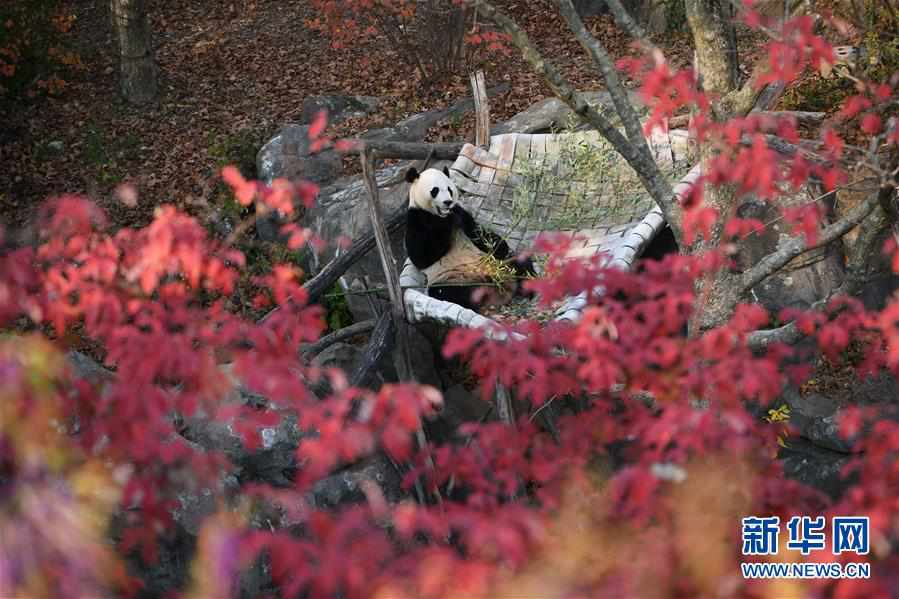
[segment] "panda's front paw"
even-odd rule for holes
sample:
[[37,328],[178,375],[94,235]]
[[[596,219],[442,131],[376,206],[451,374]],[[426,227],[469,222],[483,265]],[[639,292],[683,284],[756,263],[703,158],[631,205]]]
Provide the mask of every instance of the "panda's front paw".
[[532,299],[536,296],[536,293],[526,288],[524,284],[528,279],[535,278],[537,275],[533,262],[528,258],[522,258],[520,259],[514,259],[511,264],[516,274],[516,281],[515,294],[521,296]]
[[451,214],[455,224],[463,230],[466,234],[470,235],[476,230],[476,223],[472,215],[465,210],[461,205],[457,204],[451,208]]

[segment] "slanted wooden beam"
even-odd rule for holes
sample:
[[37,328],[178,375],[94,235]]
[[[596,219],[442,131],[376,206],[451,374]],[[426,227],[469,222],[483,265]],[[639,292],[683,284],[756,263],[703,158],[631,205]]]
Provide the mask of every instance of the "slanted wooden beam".
[[385,224],[381,212],[379,201],[377,184],[374,172],[374,151],[367,148],[361,155],[362,174],[369,192],[367,197],[369,212],[376,244],[381,261],[391,305],[391,311],[397,331],[397,351],[396,361],[397,373],[401,380],[407,381],[411,379],[412,368],[408,348],[405,311],[396,263]]
[[[395,329],[395,345],[397,350],[393,355],[398,377],[401,382],[413,380],[413,375],[408,337],[408,324],[402,290],[399,283],[399,275],[396,262],[382,218],[379,204],[377,183],[374,173],[374,153],[370,148],[361,153],[362,173],[368,189],[368,203],[372,226],[388,289],[391,305],[390,315]],[[416,439],[419,447],[423,448],[428,444],[423,427],[420,425],[416,433]],[[425,498],[420,481],[416,481],[416,489],[420,502],[424,502]],[[428,455],[427,464],[434,468],[433,460]],[[378,337],[374,334],[370,345],[374,345]],[[442,499],[438,491],[437,499],[440,503]]]
[[[396,340],[394,321],[390,312],[384,312],[373,327],[373,331],[365,350],[359,362],[355,367],[349,378],[350,385],[354,387],[370,388],[374,383],[378,365],[382,358],[393,350]],[[374,320],[365,322],[374,323]]]

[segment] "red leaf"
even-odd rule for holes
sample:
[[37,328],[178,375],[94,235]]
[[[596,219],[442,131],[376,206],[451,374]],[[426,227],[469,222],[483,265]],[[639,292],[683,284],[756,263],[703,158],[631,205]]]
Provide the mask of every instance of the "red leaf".
[[881,132],[882,123],[881,119],[876,113],[868,113],[861,119],[861,128],[864,133],[873,136]]
[[315,140],[321,136],[325,129],[327,124],[327,110],[320,110],[316,115],[310,127],[308,135],[311,140]]

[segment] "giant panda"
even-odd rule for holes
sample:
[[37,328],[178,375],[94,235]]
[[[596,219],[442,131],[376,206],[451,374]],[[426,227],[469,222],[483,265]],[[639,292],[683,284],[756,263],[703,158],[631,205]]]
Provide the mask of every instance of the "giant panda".
[[412,262],[427,278],[429,296],[476,310],[483,306],[484,301],[477,301],[471,296],[474,290],[491,282],[490,272],[485,272],[485,255],[490,255],[510,267],[509,272],[514,274],[515,283],[509,291],[522,294],[521,282],[527,277],[535,276],[533,264],[529,259],[515,259],[506,241],[494,232],[477,225],[472,215],[461,206],[458,189],[449,176],[449,170],[427,169],[420,173],[413,167],[406,172],[406,181],[410,184],[405,239],[406,252]]

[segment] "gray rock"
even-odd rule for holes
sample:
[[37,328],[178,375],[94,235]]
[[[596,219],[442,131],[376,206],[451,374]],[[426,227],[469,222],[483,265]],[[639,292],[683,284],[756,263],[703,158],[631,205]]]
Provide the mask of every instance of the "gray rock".
[[[413,327],[407,329],[413,375],[414,379],[420,383],[434,386],[440,389],[440,379],[436,369],[434,355],[430,342]],[[363,346],[356,346],[345,343],[335,343],[324,350],[313,359],[313,364],[323,368],[339,368],[349,375],[359,362],[365,350]],[[383,357],[378,364],[375,380],[371,386],[372,390],[378,390],[383,383],[399,381],[393,361],[394,355],[388,354]],[[329,386],[325,382],[322,386],[320,396],[326,396],[330,391]]]
[[[510,119],[491,128],[491,134],[518,133],[548,133],[554,130],[564,129],[568,125],[573,113],[567,105],[556,97],[550,97],[536,103]],[[604,91],[584,92],[587,102],[593,106],[607,109],[613,122],[618,122],[617,115],[614,116],[614,108],[608,93]],[[638,114],[645,114],[646,110],[644,105],[636,93],[629,92],[632,105],[638,109]]]
[[240,483],[253,482],[265,482],[278,486],[289,486],[291,477],[296,467],[294,454],[301,438],[306,434],[299,429],[295,416],[286,414],[278,426],[260,430],[261,445],[258,449],[251,451],[245,445],[241,436],[236,432],[231,424],[210,420],[199,415],[186,419],[181,433],[185,438],[208,451],[219,451],[226,455],[236,468],[233,473]]
[[[364,352],[364,348],[346,343],[339,342],[331,345],[314,357],[312,364],[321,368],[336,368],[342,370],[348,378]],[[332,393],[332,389],[329,381],[325,377],[316,384],[315,389],[316,393],[321,397],[326,397]]]
[[797,481],[813,487],[827,494],[834,499],[838,499],[854,482],[850,479],[842,478],[842,470],[850,460],[851,456],[819,447],[806,439],[790,437],[786,442],[787,447],[781,449],[778,457],[783,460],[783,465],[786,476]]
[[178,495],[178,505],[173,511],[173,516],[176,522],[180,525],[189,533],[194,536],[198,536],[204,520],[217,511],[217,496],[211,489],[203,489],[200,493],[196,494],[183,493]]
[[364,501],[363,485],[367,482],[377,484],[387,503],[398,503],[405,495],[401,488],[401,477],[388,458],[384,455],[379,453],[363,460],[359,463],[320,481],[314,485],[310,494],[311,503],[315,506],[321,508],[331,508],[348,503]]
[[792,389],[783,394],[790,408],[790,423],[796,427],[804,438],[817,446],[837,452],[850,453],[853,448],[851,442],[840,435],[839,430],[840,405],[837,401],[819,394],[812,394],[802,397]]
[[76,351],[70,351],[66,355],[67,360],[78,378],[84,379],[92,384],[97,385],[112,381],[116,376],[112,371],[108,370],[84,353]]
[[479,422],[487,416],[491,409],[491,404],[468,391],[462,384],[455,384],[443,392],[443,408],[438,417],[425,423],[428,438],[435,443],[448,443],[457,442],[459,438],[459,426],[469,422]]
[[[314,153],[310,152],[309,126],[292,124],[285,127],[259,150],[256,161],[259,180],[267,184],[278,178],[285,178],[291,180],[305,180],[320,184],[328,183],[338,177],[342,168],[342,160],[339,154],[331,150]],[[277,239],[277,229],[280,222],[276,214],[272,213],[257,219],[256,230],[260,238],[266,241],[273,241]]]
[[53,155],[61,155],[64,151],[65,147],[63,141],[54,140],[56,141],[51,141],[46,144],[46,148],[49,153]]
[[[767,278],[752,289],[753,300],[758,302],[775,315],[785,308],[807,309],[815,302],[828,294],[842,283],[844,275],[842,247],[838,244],[831,245],[805,254],[801,259]],[[744,244],[744,250],[737,260],[742,268],[748,268],[758,263],[761,258],[775,250],[783,243],[792,237],[792,229],[780,218],[780,206],[792,206],[809,201],[809,192],[801,189],[797,194],[776,204],[750,199],[738,208],[738,215],[743,218],[754,218],[770,224],[761,234],[748,236]]]
[[281,177],[293,180],[302,179],[321,184],[332,181],[339,175],[342,163],[339,154],[329,150],[313,154],[310,150],[309,126],[292,124],[285,127],[260,149],[257,155],[257,167],[260,179],[269,184],[275,178]]
[[467,422],[478,422],[485,418],[491,409],[490,403],[482,399],[469,391],[461,383],[451,387],[444,392],[444,408],[440,418],[454,429]]
[[895,378],[891,373],[885,371],[876,376],[870,376],[853,386],[850,392],[850,401],[854,404],[864,405],[879,404],[887,404],[893,407],[899,406],[899,387]]
[[157,544],[158,554],[156,560],[147,564],[143,561],[139,551],[133,551],[126,559],[126,564],[130,573],[141,580],[141,587],[136,593],[137,599],[153,599],[171,595],[173,591],[185,588],[190,579],[190,568],[196,548],[196,538],[181,527],[176,527],[175,534],[160,537]]
[[351,372],[364,350],[361,347],[345,343],[334,343],[318,354],[313,360],[313,365],[323,368],[338,368],[348,373]]
[[355,96],[334,94],[336,95],[319,95],[306,97],[303,101],[302,118],[305,125],[312,122],[321,109],[326,111],[329,125],[350,118],[359,117],[375,112],[378,108],[381,102],[379,98],[371,96]]
[[852,439],[846,439],[840,433],[840,420],[845,406],[878,406],[880,418],[899,419],[899,387],[894,377],[887,371],[876,376],[868,377],[854,385],[845,399],[840,400],[813,393],[803,397],[792,387],[784,391],[782,398],[790,408],[790,421],[798,430],[801,436],[816,446],[836,452],[851,453],[858,451],[858,443],[866,433],[862,432]]
[[412,375],[417,383],[434,386],[439,389],[441,388],[441,378],[437,370],[436,363],[436,359],[432,345],[429,339],[414,327],[407,327],[412,369]]

